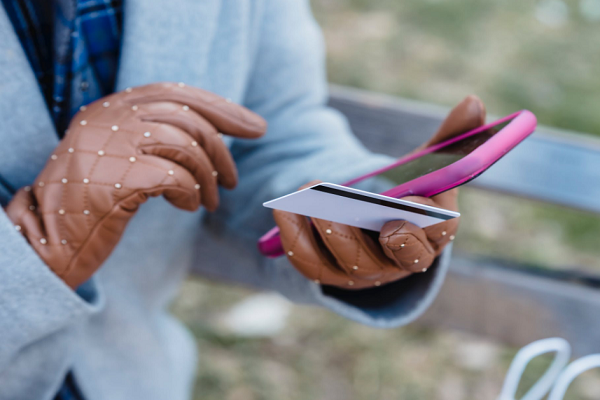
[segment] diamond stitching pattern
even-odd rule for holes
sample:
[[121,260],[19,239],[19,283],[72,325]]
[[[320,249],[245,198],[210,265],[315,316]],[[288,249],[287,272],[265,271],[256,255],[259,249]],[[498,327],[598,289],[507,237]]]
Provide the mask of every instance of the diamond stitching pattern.
[[[208,92],[179,84],[161,83],[128,90],[108,96],[83,108],[74,118],[64,138],[49,159],[44,169],[30,188],[21,189],[7,208],[7,214],[45,262],[70,285],[75,286],[88,278],[110,253],[117,242],[127,222],[148,196],[164,195],[174,206],[193,211],[200,205],[201,193],[216,194],[217,181],[222,177],[231,180],[233,164],[224,163],[214,155],[230,154],[217,133],[223,129],[232,135],[247,138],[255,138],[265,133],[266,124],[262,118],[239,106]],[[205,154],[201,145],[207,138],[193,136],[208,134],[201,131],[190,132],[167,123],[150,121],[154,114],[172,116],[193,126],[195,121],[204,121],[201,126],[210,127],[213,136],[208,138],[220,151],[205,159],[216,164],[199,169],[195,165],[195,156]],[[216,168],[231,168],[216,173]],[[140,99],[139,106],[131,102]],[[206,201],[219,201],[208,197]],[[198,178],[206,184],[199,185]],[[146,101],[155,97],[155,102]]]

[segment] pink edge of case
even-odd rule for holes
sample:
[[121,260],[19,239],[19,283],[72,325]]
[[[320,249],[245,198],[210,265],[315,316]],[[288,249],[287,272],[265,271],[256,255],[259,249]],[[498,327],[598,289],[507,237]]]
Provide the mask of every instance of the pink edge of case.
[[[382,194],[390,197],[399,198],[411,195],[430,197],[460,185],[472,179],[487,169],[534,131],[537,123],[535,115],[527,110],[521,110],[491,123],[480,127],[456,137],[414,153],[410,154],[387,166],[351,180],[342,184],[344,186],[351,186],[363,180],[377,175],[470,136],[474,135],[512,119],[510,123],[501,130],[502,135],[496,134],[481,146],[462,159],[450,165],[395,187],[382,193]],[[258,248],[263,255],[273,258],[283,255],[284,251],[280,240],[278,227],[274,227],[262,236],[258,242]]]

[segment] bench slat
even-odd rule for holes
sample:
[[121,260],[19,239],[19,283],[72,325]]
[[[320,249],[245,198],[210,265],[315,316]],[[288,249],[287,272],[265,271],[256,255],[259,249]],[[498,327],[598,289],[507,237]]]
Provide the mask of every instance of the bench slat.
[[600,291],[586,285],[539,276],[515,269],[507,269],[495,261],[454,253],[452,261],[452,266],[440,293],[430,308],[417,323],[423,325],[438,328],[459,330],[491,338],[500,342],[520,347],[539,339],[550,337],[561,337],[571,342],[575,357],[600,352],[600,335],[594,333],[600,331]]
[[[600,139],[539,127],[537,131],[482,175],[470,183],[471,186],[503,192],[598,213],[600,212]],[[438,127],[448,110],[442,108],[341,87],[332,87],[331,105],[346,115],[356,135],[372,150],[399,157],[423,143]]]

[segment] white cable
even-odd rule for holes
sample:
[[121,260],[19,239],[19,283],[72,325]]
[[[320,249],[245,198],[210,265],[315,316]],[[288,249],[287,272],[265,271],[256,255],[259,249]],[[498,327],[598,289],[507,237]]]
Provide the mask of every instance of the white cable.
[[559,376],[556,380],[556,382],[549,395],[548,400],[562,400],[571,382],[578,376],[587,370],[600,367],[600,354],[593,354],[578,359],[570,364]]
[[549,338],[534,342],[524,347],[518,352],[510,366],[505,379],[501,393],[497,400],[515,400],[516,393],[523,373],[530,361],[540,355],[551,352],[556,352],[555,358],[544,374],[520,400],[541,400],[550,389],[557,378],[570,359],[571,348],[568,342],[561,338]]

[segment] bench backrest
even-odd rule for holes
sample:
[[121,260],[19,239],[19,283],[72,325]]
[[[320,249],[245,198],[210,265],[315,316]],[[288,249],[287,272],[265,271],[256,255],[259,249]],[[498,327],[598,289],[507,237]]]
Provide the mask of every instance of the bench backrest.
[[[589,136],[539,127],[534,134],[481,176],[474,180],[470,185],[590,211],[600,214],[600,140]],[[355,133],[365,145],[375,151],[397,156],[404,154],[418,146],[435,131],[446,114],[447,110],[437,107],[362,91],[334,86],[332,90],[331,105],[346,115]]]

